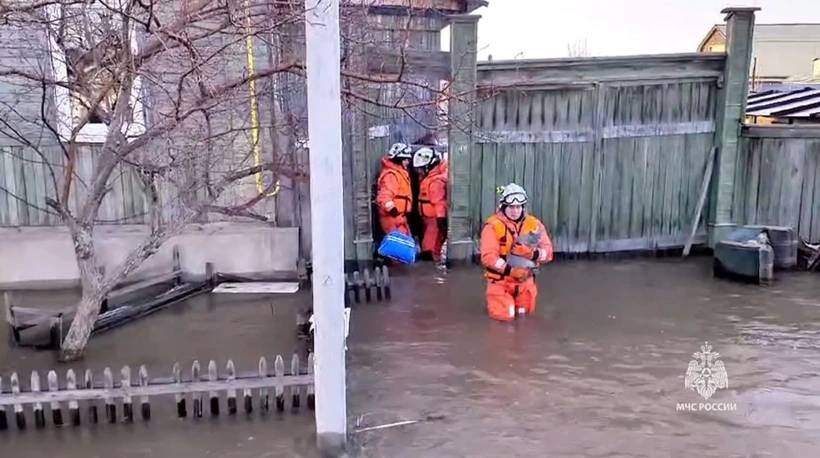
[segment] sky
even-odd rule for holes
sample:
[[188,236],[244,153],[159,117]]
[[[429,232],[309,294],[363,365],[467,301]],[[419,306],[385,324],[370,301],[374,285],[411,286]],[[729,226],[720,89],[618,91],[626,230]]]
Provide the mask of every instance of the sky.
[[[482,16],[479,25],[479,60],[486,60],[488,55],[497,59],[567,57],[570,47],[585,48],[589,56],[604,56],[638,54],[695,52],[699,43],[714,24],[723,22],[722,9],[729,6],[755,6],[763,9],[756,15],[758,23],[771,23],[820,22],[820,0],[561,0],[488,0],[490,5],[474,12]],[[445,44],[450,38],[442,37]]]

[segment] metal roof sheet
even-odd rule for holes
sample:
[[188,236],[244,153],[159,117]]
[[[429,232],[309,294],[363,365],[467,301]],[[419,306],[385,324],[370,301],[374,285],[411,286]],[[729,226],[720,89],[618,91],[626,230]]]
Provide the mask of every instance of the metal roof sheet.
[[820,106],[809,108],[804,110],[790,113],[784,117],[790,118],[816,118],[820,117]]
[[787,114],[792,110],[800,111],[803,108],[820,102],[820,90],[813,89],[809,90],[802,90],[786,93],[781,97],[765,100],[758,103],[751,104],[747,104],[747,114],[754,116],[772,116],[776,113]]
[[815,106],[820,106],[820,96],[811,99],[778,106],[776,107],[747,111],[747,115],[756,116],[789,117],[793,113],[803,111],[811,108]]

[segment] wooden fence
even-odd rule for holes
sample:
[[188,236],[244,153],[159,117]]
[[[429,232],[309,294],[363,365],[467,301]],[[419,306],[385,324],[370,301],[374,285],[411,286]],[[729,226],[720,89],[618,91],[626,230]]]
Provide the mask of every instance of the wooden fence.
[[[210,361],[205,375],[198,361],[193,361],[190,377],[183,377],[179,363],[174,364],[170,378],[150,379],[146,365],[141,365],[135,375],[129,366],[123,366],[116,380],[110,368],[105,368],[101,378],[95,379],[92,370],[86,370],[82,379],[71,368],[66,372],[65,383],[61,384],[57,372],[52,370],[43,379],[37,371],[32,372],[27,390],[16,372],[5,381],[0,376],[0,430],[7,430],[10,424],[7,414],[9,407],[14,413],[14,422],[18,430],[25,430],[29,423],[27,416],[30,409],[37,429],[46,427],[46,405],[50,411],[51,423],[59,428],[69,422],[74,426],[81,426],[84,416],[86,423],[95,424],[100,421],[99,402],[103,401],[105,420],[110,423],[134,421],[134,404],[139,403],[141,419],[150,421],[152,397],[173,394],[178,418],[188,418],[188,397],[193,408],[190,416],[197,418],[204,416],[206,392],[211,416],[220,416],[222,401],[221,392],[225,391],[227,415],[236,415],[239,409],[238,400],[241,392],[243,410],[248,414],[252,413],[255,402],[262,415],[272,409],[270,399],[272,394],[277,412],[285,412],[288,396],[292,413],[299,411],[304,396],[309,410],[315,409],[313,366],[313,354],[308,354],[306,367],[301,369],[299,356],[294,354],[290,363],[290,371],[286,372],[284,358],[280,355],[275,358],[273,372],[269,371],[266,357],[260,358],[257,370],[251,373],[237,373],[233,360],[228,360],[224,371],[220,375],[215,361]],[[63,410],[67,405],[69,415],[63,416]]]
[[366,268],[361,272],[357,270],[350,275],[345,273],[345,303],[347,307],[354,302],[358,304],[362,302],[362,292],[364,297],[365,302],[369,303],[374,300],[380,302],[384,300],[390,301],[392,297],[391,288],[391,282],[387,266],[378,266],[372,271]]
[[[62,152],[57,148],[42,148],[45,158],[28,147],[20,146],[0,146],[0,226],[49,226],[61,224],[59,216],[46,205],[46,198],[55,198],[57,189],[62,189],[65,169]],[[141,224],[148,221],[146,195],[143,182],[135,168],[122,164],[115,170],[110,181],[110,190],[103,200],[97,219],[99,224]],[[68,205],[75,212],[80,202],[84,200],[95,163],[99,156],[96,152],[102,145],[83,145],[79,149],[72,194]]]
[[[372,190],[384,151],[395,141],[411,141],[440,125],[430,92],[420,88],[448,81],[452,92],[461,95],[449,100],[450,226],[448,252],[453,259],[467,259],[473,254],[482,221],[494,211],[497,186],[519,181],[532,195],[531,211],[549,226],[559,252],[599,252],[682,247],[695,215],[701,181],[711,149],[717,147],[709,203],[695,232],[695,243],[744,222],[790,224],[804,237],[817,239],[820,223],[814,210],[818,139],[812,135],[787,139],[794,131],[746,131],[738,146],[739,121],[743,119],[754,16],[752,9],[727,9],[727,54],[688,54],[476,63],[478,18],[474,16],[418,17],[410,21],[410,34],[404,37],[406,18],[385,11],[373,12],[374,30],[381,31],[371,47],[344,60],[347,68],[384,76],[405,72],[414,84],[371,83],[356,89],[384,103],[376,106],[359,101],[344,107],[345,255],[349,262],[370,262],[378,230],[373,213]],[[0,192],[0,226],[51,225],[60,223],[45,207],[45,197],[55,188],[40,164],[20,147],[4,146],[0,148]],[[119,171],[101,210],[100,222],[148,222],[140,177],[128,169]],[[278,224],[299,226],[301,254],[309,258],[310,224],[307,184],[283,181],[282,192],[276,198],[275,212]],[[276,146],[299,167],[307,163],[305,149],[286,142]],[[293,93],[279,101],[298,114],[304,97],[297,83]],[[440,30],[449,20],[452,30],[450,52],[440,52]],[[412,45],[399,57],[387,45],[400,37]],[[77,167],[80,176],[94,168],[92,154]],[[390,105],[401,100],[419,110],[401,110]],[[36,208],[21,205],[24,199],[35,203]]]
[[744,224],[758,224],[790,226],[804,239],[815,243],[820,241],[820,127],[773,126],[769,127],[748,127],[743,130],[738,161],[733,206],[736,220]]
[[[692,220],[707,159],[714,142],[718,81],[724,56],[680,55],[599,59],[554,60],[522,63],[488,63],[479,65],[479,97],[474,148],[469,157],[469,218],[472,236],[477,237],[484,220],[495,211],[497,201],[496,188],[511,182],[522,184],[531,196],[530,211],[548,225],[558,252],[601,252],[682,246]],[[705,227],[702,223],[697,238],[705,241]]]

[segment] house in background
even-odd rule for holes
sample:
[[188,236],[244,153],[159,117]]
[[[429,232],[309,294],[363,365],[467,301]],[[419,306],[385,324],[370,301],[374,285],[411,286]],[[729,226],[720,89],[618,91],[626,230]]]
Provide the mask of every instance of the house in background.
[[[752,67],[750,73],[754,90],[769,90],[772,86],[790,82],[820,82],[820,64],[816,60],[820,55],[820,24],[756,24],[754,32]],[[698,46],[698,52],[726,52],[726,27],[722,23],[712,27]]]

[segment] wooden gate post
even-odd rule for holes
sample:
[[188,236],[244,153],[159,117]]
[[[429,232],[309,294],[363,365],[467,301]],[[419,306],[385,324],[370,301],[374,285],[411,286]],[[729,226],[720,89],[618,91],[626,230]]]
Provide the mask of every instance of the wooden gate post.
[[726,61],[724,70],[723,85],[719,90],[716,118],[715,144],[718,150],[713,178],[712,196],[709,215],[708,234],[708,241],[710,248],[724,238],[735,228],[737,215],[733,215],[733,204],[735,188],[735,182],[741,127],[744,120],[748,90],[754,31],[755,14],[760,8],[727,8],[721,11],[726,15],[727,28]]
[[[470,162],[473,151],[473,134],[475,129],[477,70],[477,28],[480,15],[456,15],[451,17],[450,45],[451,67],[451,83],[448,104],[449,138],[448,142],[449,166],[449,198],[448,251],[447,255],[448,261],[471,261],[475,250],[470,212]],[[471,192],[480,192],[477,188]]]
[[340,45],[340,0],[306,0],[306,43],[307,83],[311,231],[313,266],[312,294],[315,325],[315,375],[317,444],[325,455],[337,456],[345,449],[347,432],[345,327],[344,236],[343,193]]

